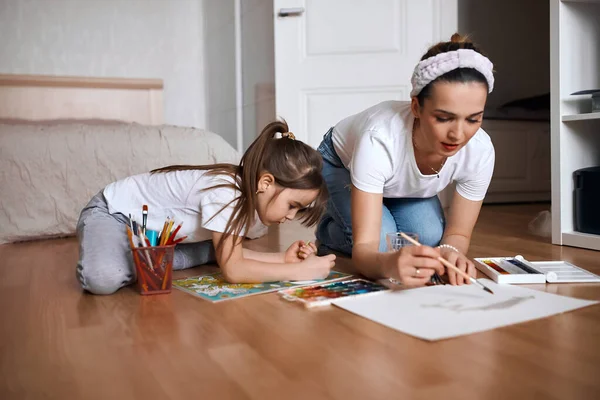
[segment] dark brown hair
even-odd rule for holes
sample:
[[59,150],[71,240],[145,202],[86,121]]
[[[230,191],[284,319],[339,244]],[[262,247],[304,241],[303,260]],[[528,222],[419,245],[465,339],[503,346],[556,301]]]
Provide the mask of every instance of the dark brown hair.
[[[227,187],[238,191],[240,195],[224,206],[221,211],[233,203],[233,212],[226,225],[223,238],[216,248],[217,253],[222,251],[224,241],[231,236],[246,236],[248,230],[255,222],[256,203],[258,180],[262,174],[269,173],[273,175],[276,184],[284,189],[319,190],[317,198],[305,211],[300,214],[300,219],[305,226],[314,226],[319,220],[325,208],[328,196],[327,188],[322,175],[322,159],[320,154],[310,146],[294,138],[289,133],[288,124],[284,121],[275,121],[267,125],[246,151],[242,157],[239,165],[227,164],[202,165],[198,166],[188,165],[175,165],[154,170],[151,173],[187,170],[206,170],[213,175],[228,175],[233,178],[235,183],[225,182],[202,190],[207,190],[222,187]],[[279,133],[283,134],[281,138],[274,137]]]
[[[487,80],[483,74],[473,68],[457,68],[442,75],[431,82],[422,89],[417,96],[419,105],[423,106],[424,100],[430,97],[433,84],[437,82],[454,82],[463,83],[474,82],[483,83],[489,89]],[[485,55],[468,37],[455,33],[448,42],[440,42],[429,48],[420,60],[422,61],[439,54],[460,49],[471,49],[483,55]]]

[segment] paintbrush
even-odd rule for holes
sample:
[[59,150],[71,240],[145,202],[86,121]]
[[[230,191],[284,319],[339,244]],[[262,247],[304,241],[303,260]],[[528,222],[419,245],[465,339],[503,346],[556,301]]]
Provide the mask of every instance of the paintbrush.
[[[440,256],[436,258],[445,266],[450,269],[451,269],[460,275],[467,279],[472,283],[480,287],[491,294],[494,294],[492,290],[487,287],[452,264],[442,257]],[[422,246],[419,242],[402,232],[399,234],[405,239],[411,243],[416,246]]]
[[145,236],[146,233],[146,231],[148,212],[148,207],[147,205],[143,205],[142,212],[142,232]]

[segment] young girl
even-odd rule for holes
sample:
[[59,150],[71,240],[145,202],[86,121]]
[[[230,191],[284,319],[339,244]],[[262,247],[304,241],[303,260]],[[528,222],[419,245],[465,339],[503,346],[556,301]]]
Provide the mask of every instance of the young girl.
[[[283,253],[264,253],[242,248],[243,237],[256,238],[266,233],[266,226],[291,220],[300,212],[303,224],[311,226],[317,223],[326,204],[327,191],[322,175],[322,160],[320,154],[309,146],[295,139],[285,122],[273,122],[267,126],[244,154],[239,165],[221,164],[202,166],[172,166],[129,177],[111,184],[93,198],[82,211],[77,227],[80,249],[77,274],[83,288],[93,294],[110,294],[135,280],[135,271],[126,231],[129,220],[128,215],[139,215],[144,204],[148,205],[147,229],[160,231],[167,216],[183,224],[177,236],[187,235],[187,239],[175,247],[173,266],[175,270],[201,265],[216,260],[227,280],[232,283],[289,280],[308,280],[326,277],[334,264],[335,256],[316,257],[316,247],[300,241],[294,243]],[[275,138],[276,133],[282,133],[282,138]]]
[[[387,278],[409,285],[425,285],[436,271],[444,273],[443,265],[436,259],[440,255],[474,277],[474,264],[464,256],[468,249],[471,235],[492,176],[494,165],[494,148],[488,135],[480,128],[487,96],[494,86],[493,65],[471,42],[455,33],[449,42],[442,42],[430,48],[414,69],[410,102],[394,101],[384,102],[343,120],[329,130],[319,148],[324,160],[323,173],[331,196],[326,213],[320,222],[317,231],[321,254],[333,250],[352,256],[355,265],[363,274],[372,278]],[[396,231],[415,232],[425,247],[404,247],[400,252],[386,252],[385,234]],[[446,222],[437,194],[454,181],[456,186]],[[470,282],[449,270],[450,283],[459,285]]]

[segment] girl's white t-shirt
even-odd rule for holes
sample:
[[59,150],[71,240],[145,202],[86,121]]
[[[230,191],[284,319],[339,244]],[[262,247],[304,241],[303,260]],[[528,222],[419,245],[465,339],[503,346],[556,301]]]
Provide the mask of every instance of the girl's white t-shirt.
[[333,128],[332,139],[335,150],[344,165],[350,172],[353,185],[363,191],[371,193],[381,193],[388,198],[426,198],[435,196],[449,184],[455,180],[457,192],[464,198],[474,201],[483,200],[492,177],[495,158],[494,148],[490,138],[483,129],[479,129],[467,144],[454,155],[448,158],[438,175],[423,175],[417,167],[412,142],[412,130],[414,119],[410,109],[410,102],[396,101],[386,101],[344,119]]
[[[142,220],[142,205],[148,205],[147,229],[161,231],[167,217],[174,219],[174,225],[184,222],[176,237],[189,236],[182,242],[198,242],[212,239],[212,231],[224,233],[227,222],[233,213],[234,199],[239,195],[239,191],[228,187],[224,187],[202,190],[224,183],[233,183],[233,178],[227,175],[213,175],[201,170],[186,170],[152,174],[146,173],[129,177],[110,184],[103,191],[110,213],[121,213],[127,216],[131,214],[141,226]],[[247,237],[253,239],[265,235],[268,229],[255,214],[255,223],[249,230]],[[223,211],[219,212],[224,207]]]

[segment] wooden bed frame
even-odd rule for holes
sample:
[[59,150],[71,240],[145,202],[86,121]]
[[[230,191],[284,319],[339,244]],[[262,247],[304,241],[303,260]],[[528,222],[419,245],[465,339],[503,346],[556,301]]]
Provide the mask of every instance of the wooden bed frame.
[[68,77],[33,75],[14,75],[0,74],[0,119],[46,120],[61,119],[92,119],[115,120],[151,125],[159,125],[163,123],[163,102],[162,97],[163,81],[159,79]]

